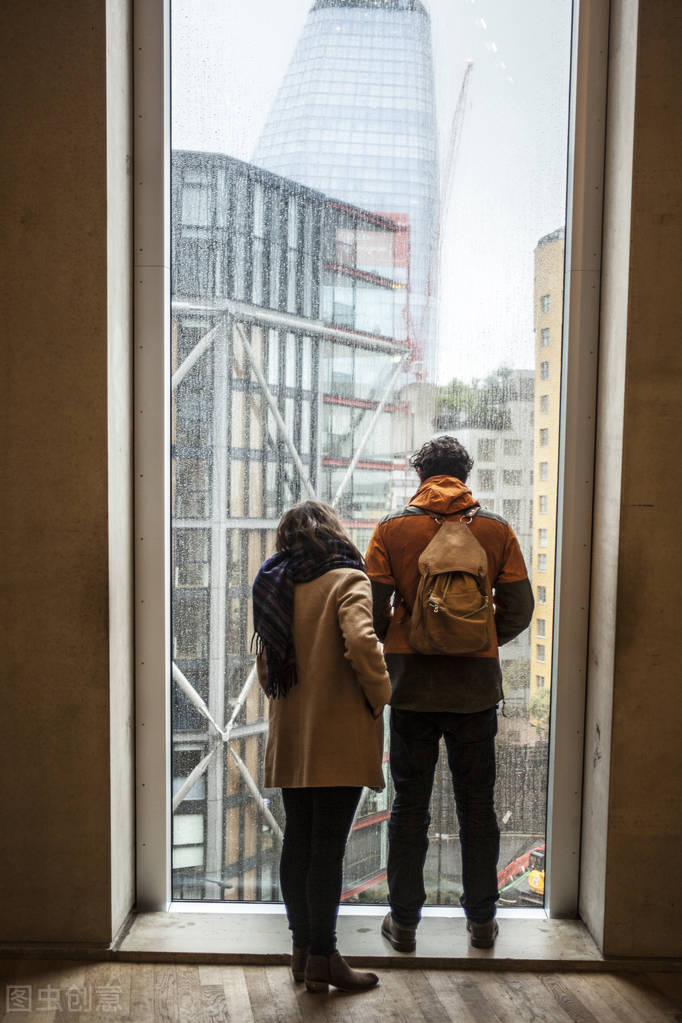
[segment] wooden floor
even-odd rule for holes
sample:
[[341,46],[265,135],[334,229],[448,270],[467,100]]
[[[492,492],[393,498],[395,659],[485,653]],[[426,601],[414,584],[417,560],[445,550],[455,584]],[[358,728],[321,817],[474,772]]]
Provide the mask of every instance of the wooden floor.
[[682,1020],[682,973],[617,973],[456,971],[411,969],[380,971],[380,986],[367,993],[351,996],[336,992],[320,995],[307,994],[302,984],[295,984],[287,967],[178,965],[170,964],[44,962],[32,960],[0,960],[0,1019],[5,1023],[47,1023],[66,1019],[88,1023],[102,1020],[175,1023],[251,1023],[281,1023],[304,1020],[347,1023],[480,1023],[647,1023]]

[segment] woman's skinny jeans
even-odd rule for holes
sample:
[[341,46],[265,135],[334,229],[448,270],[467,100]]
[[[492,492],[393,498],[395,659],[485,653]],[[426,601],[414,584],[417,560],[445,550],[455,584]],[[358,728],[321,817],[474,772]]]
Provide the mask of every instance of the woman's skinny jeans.
[[294,943],[298,947],[309,947],[312,955],[328,955],[336,949],[336,921],[342,888],[342,864],[347,839],[362,790],[358,787],[282,788],[286,820],[280,866],[280,884]]

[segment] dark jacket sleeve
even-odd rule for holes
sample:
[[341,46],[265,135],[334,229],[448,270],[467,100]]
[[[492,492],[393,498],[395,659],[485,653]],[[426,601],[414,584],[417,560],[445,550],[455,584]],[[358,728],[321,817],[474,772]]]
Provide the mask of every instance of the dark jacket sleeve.
[[498,641],[498,645],[503,645],[514,639],[530,625],[534,608],[534,600],[529,578],[520,580],[511,582],[496,583],[494,595],[495,611],[495,623]]
[[383,583],[372,580],[371,583],[373,606],[373,622],[374,630],[380,641],[384,640],[389,627],[391,614],[390,601],[395,587],[391,584]]

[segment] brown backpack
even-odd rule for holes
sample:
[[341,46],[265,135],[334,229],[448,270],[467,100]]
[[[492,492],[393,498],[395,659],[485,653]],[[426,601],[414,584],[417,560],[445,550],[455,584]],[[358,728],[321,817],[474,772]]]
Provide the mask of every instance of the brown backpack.
[[[410,622],[408,636],[410,644],[416,651],[426,654],[466,655],[489,649],[495,642],[494,611],[486,552],[470,531],[469,525],[478,508],[458,520],[444,521],[436,534],[419,556],[420,579]],[[442,521],[438,516],[432,516],[437,523]]]

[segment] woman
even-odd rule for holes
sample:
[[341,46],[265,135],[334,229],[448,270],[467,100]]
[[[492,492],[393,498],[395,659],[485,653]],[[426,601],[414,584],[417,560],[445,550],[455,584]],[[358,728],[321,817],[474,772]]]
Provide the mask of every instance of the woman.
[[293,940],[292,969],[295,979],[305,981],[308,991],[327,991],[330,984],[345,991],[365,990],[379,982],[375,974],[353,971],[336,950],[335,928],[342,883],[342,861],[348,835],[363,786],[382,790],[383,708],[390,698],[390,684],[379,643],[373,630],[371,589],[361,555],[348,538],[334,510],[326,505],[308,500],[284,514],[276,535],[277,553],[263,564],[253,585],[254,628],[258,640],[258,677],[270,702],[265,767],[265,786],[282,788],[286,821],[280,868],[281,887]]

